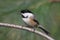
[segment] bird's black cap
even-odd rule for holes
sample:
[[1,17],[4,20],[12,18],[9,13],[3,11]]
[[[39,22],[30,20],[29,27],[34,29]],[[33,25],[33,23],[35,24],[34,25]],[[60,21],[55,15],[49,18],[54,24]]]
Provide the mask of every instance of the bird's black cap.
[[25,10],[21,10],[21,13],[32,13],[30,10],[26,9]]

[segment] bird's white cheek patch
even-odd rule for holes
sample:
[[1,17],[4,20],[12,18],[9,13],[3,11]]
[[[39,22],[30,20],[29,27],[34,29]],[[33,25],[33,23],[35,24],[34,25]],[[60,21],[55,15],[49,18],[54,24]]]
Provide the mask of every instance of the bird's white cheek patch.
[[29,15],[25,14],[21,14],[26,17]]
[[29,19],[27,18],[22,18],[25,23],[29,24]]

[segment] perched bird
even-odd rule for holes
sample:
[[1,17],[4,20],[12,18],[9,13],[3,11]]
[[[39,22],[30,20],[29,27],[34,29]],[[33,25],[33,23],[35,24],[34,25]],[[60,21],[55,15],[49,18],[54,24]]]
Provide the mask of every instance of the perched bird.
[[50,33],[46,30],[45,29],[43,26],[39,25],[39,23],[35,18],[35,16],[30,10],[26,9],[25,10],[21,10],[21,13],[22,19],[25,23],[27,25],[34,28],[35,27],[37,27],[44,31],[47,35],[48,34]]

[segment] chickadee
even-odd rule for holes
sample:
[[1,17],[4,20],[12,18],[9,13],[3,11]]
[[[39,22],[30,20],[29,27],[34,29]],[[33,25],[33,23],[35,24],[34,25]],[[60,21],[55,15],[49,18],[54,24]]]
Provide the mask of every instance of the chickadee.
[[21,13],[22,19],[25,23],[31,27],[37,27],[44,31],[47,35],[48,34],[50,33],[44,29],[46,28],[42,28],[44,27],[38,24],[40,23],[35,19],[34,13],[33,15],[31,11],[26,9],[27,10],[21,10]]

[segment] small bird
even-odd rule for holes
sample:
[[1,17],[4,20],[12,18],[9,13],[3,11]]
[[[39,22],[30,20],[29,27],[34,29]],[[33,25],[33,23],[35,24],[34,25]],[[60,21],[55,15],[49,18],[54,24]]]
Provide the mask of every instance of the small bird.
[[35,28],[33,27],[37,27],[44,31],[47,35],[48,34],[50,33],[46,30],[45,29],[43,26],[39,25],[39,23],[35,18],[35,16],[30,10],[26,9],[25,10],[21,10],[21,13],[22,19],[25,23],[26,24],[29,26]]

